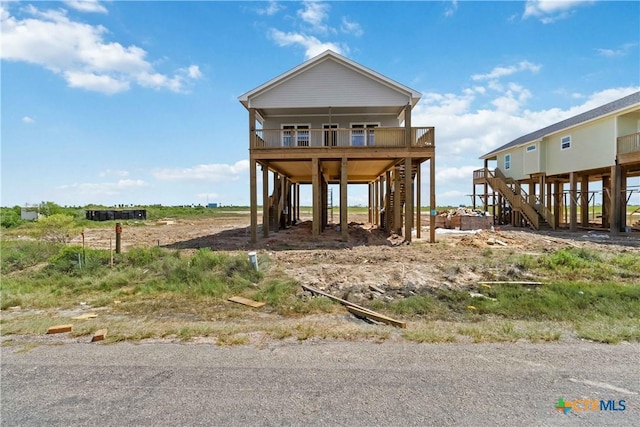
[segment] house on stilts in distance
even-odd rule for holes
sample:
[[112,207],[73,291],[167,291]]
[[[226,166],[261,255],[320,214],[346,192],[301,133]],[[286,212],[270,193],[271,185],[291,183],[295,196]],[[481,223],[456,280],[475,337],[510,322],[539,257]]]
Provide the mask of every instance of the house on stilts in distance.
[[[628,229],[626,207],[631,197],[640,193],[640,187],[629,185],[629,178],[640,177],[640,91],[520,137],[482,156],[484,168],[474,171],[473,182],[473,206],[480,199],[486,210],[493,209],[494,216],[499,223],[509,222],[517,226],[529,226],[535,229],[546,227],[554,229],[562,227],[574,231],[580,228],[595,228],[608,229],[614,235]],[[590,215],[589,208],[597,192],[600,208],[597,215]],[[489,162],[495,162],[495,168],[489,169]],[[478,186],[482,186],[480,192],[476,191]]]
[[[418,92],[336,53],[329,50],[238,97],[249,113],[251,240],[256,243],[258,236],[258,165],[262,174],[262,233],[264,237],[300,218],[300,185],[312,185],[312,236],[319,236],[328,224],[328,189],[330,184],[340,184],[340,223],[342,240],[348,240],[347,204],[347,189],[349,184],[367,184],[369,191],[369,222],[387,230],[404,235],[406,241],[411,241],[413,225],[420,238],[420,184],[420,165],[426,161],[430,161],[430,212],[435,212],[435,144],[433,127],[411,127],[411,113],[421,96]],[[435,217],[431,216],[430,241],[434,241]],[[268,187],[273,182],[271,193]]]

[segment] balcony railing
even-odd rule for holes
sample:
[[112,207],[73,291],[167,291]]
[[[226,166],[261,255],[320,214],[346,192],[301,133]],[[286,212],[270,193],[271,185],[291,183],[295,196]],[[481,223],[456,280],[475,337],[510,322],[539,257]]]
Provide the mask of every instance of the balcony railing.
[[[335,147],[407,147],[405,127],[393,128],[387,128],[377,127],[375,128],[290,129],[283,130],[279,129],[275,130],[263,129],[256,130],[256,136],[253,140],[251,148],[258,149],[326,147],[330,148]],[[434,127],[411,127],[410,147],[434,147]]]
[[640,151],[640,132],[628,135],[617,138],[617,154],[626,154]]

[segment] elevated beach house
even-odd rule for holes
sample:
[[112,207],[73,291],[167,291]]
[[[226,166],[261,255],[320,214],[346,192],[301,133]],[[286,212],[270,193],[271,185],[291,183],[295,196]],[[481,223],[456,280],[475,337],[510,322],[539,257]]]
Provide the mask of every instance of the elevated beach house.
[[[300,212],[300,185],[312,185],[312,236],[318,236],[328,224],[328,184],[339,184],[340,225],[342,240],[348,240],[347,206],[347,189],[349,184],[365,184],[369,190],[369,223],[402,235],[410,242],[414,225],[419,238],[421,216],[415,206],[420,206],[420,164],[430,160],[430,209],[435,211],[434,168],[435,152],[433,127],[411,127],[411,114],[421,95],[414,90],[332,51],[328,50],[240,96],[239,100],[248,110],[248,128],[250,160],[251,236],[253,243],[258,239],[258,166],[262,174],[262,233],[264,237],[297,220]],[[434,240],[432,225],[430,238]]]
[[[576,231],[578,227],[608,229],[613,235],[628,229],[626,207],[631,196],[639,192],[640,188],[629,185],[629,178],[640,176],[640,91],[520,137],[482,156],[485,167],[474,172],[474,205],[477,197],[482,200],[486,209],[492,206],[497,220],[538,229],[542,227],[558,228],[563,227]],[[477,185],[482,186],[482,190],[476,193]],[[489,161],[496,167],[490,170]]]

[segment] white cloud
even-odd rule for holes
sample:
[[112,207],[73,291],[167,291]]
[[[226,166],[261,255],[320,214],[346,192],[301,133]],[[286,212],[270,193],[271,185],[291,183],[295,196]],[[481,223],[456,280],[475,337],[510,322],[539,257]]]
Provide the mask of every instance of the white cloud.
[[28,124],[30,124],[35,123],[35,119],[29,116],[25,116],[22,118],[22,122]]
[[[346,56],[349,50],[348,46],[343,42],[324,41],[319,38],[338,34],[338,28],[329,24],[330,16],[330,6],[327,2],[313,1],[304,1],[301,8],[297,12],[298,19],[294,19],[294,30],[284,31],[277,28],[270,28],[267,34],[279,47],[300,46],[305,49],[305,57],[309,59],[329,49]],[[359,23],[352,21],[347,17],[341,17],[339,29],[343,34],[349,34],[358,37],[364,33]]]
[[111,196],[124,194],[125,192],[146,187],[149,185],[143,180],[122,179],[116,182],[90,183],[76,183],[59,186],[58,189],[65,190],[70,190],[76,193],[85,194],[95,196]]
[[467,182],[469,181],[469,177],[473,176],[473,171],[479,168],[477,166],[469,165],[471,166],[447,167],[448,166],[443,167],[436,167],[436,181],[458,181]]
[[96,0],[65,0],[64,3],[71,8],[82,12],[95,13],[107,13],[107,9]]
[[195,65],[180,69],[172,76],[163,74],[155,70],[153,65],[146,59],[147,52],[136,46],[125,47],[116,42],[108,42],[104,38],[108,31],[105,27],[72,21],[63,9],[41,11],[30,4],[24,10],[30,17],[22,19],[11,16],[7,9],[2,8],[2,24],[0,46],[2,59],[36,64],[64,77],[70,87],[79,88],[109,94],[113,94],[129,90],[132,84],[158,89],[166,89],[176,92],[184,92],[190,82],[201,77],[200,69]]
[[364,32],[360,24],[359,23],[350,21],[347,17],[342,17],[341,31],[348,34],[352,34],[357,37],[363,36]]
[[[521,136],[600,106],[640,90],[640,87],[624,87],[605,90],[576,98],[573,93],[559,93],[564,97],[578,103],[566,109],[559,108],[527,109],[527,104],[533,95],[528,89],[515,83],[505,83],[502,92],[487,91],[483,92],[473,88],[464,89],[459,93],[425,93],[422,99],[412,111],[412,126],[435,126],[437,154],[436,163],[436,192],[438,205],[456,205],[460,203],[470,203],[472,172],[483,166],[480,156]],[[422,177],[424,183],[428,182],[428,172],[423,172]],[[427,161],[422,167],[427,171],[429,166]]]
[[445,15],[446,17],[450,17],[454,15],[458,8],[458,1],[456,0],[452,0],[450,5],[449,6],[445,11]]
[[305,55],[307,59],[311,58],[329,49],[340,54],[344,54],[344,49],[339,44],[328,42],[322,42],[315,37],[299,33],[286,33],[276,29],[271,29],[270,34],[271,38],[281,47],[295,45],[301,46],[305,48]]
[[480,80],[486,80],[497,79],[501,77],[508,76],[519,72],[526,71],[530,71],[536,73],[541,69],[541,65],[535,64],[528,61],[522,61],[517,64],[509,66],[503,67],[496,67],[490,72],[486,74],[476,74],[471,76],[472,79],[477,81]]
[[530,90],[511,82],[504,93],[474,94],[468,91],[458,94],[441,94],[427,93],[413,111],[412,122],[413,126],[436,126],[436,144],[438,151],[438,165],[452,165],[467,161],[470,155],[478,157],[518,137],[623,97],[640,89],[636,87],[627,87],[610,89],[594,93],[581,99],[581,103],[567,109],[553,108],[538,110],[525,109],[526,103],[531,97]]
[[241,160],[233,164],[207,164],[197,165],[193,167],[185,168],[171,168],[157,169],[151,173],[157,179],[167,181],[200,180],[216,182],[221,182],[234,181],[238,179],[249,171],[249,160]]
[[304,7],[297,12],[298,16],[308,25],[304,25],[305,29],[309,29],[310,31],[325,34],[329,31],[329,28],[325,21],[328,17],[328,13],[330,8],[329,4],[316,1],[304,1],[303,4]]
[[600,48],[596,49],[596,51],[599,55],[607,57],[614,57],[623,56],[627,55],[630,51],[638,46],[638,43],[627,43],[616,49]]
[[525,19],[531,17],[538,18],[543,24],[549,24],[568,17],[574,9],[581,6],[593,4],[593,1],[579,0],[527,0],[523,17]]
[[213,202],[220,197],[218,193],[200,193],[195,196],[199,199],[208,201]]
[[117,170],[107,169],[105,170],[100,172],[99,175],[100,177],[115,176],[120,177],[124,177],[129,176],[129,172],[125,170]]
[[261,8],[257,9],[257,13],[260,15],[264,15],[271,16],[275,15],[276,13],[283,9],[283,7],[276,1],[270,0],[265,8]]

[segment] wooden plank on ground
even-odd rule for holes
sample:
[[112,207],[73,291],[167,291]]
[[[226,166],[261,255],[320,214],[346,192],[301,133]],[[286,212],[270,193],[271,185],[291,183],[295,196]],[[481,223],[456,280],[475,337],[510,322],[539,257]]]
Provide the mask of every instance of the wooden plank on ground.
[[96,313],[86,313],[84,314],[70,318],[73,320],[85,320],[98,317]]
[[[388,320],[386,323],[403,328],[406,328],[406,323],[388,317],[364,307],[351,302],[340,298],[322,291],[318,289],[308,286],[302,285],[303,289],[304,289],[315,294],[324,296],[332,300],[340,303],[348,308],[353,308],[357,310],[362,313],[368,313],[370,318],[375,320],[373,316],[380,318],[384,318]],[[399,326],[402,324],[403,326]]]
[[544,284],[542,282],[532,281],[483,281],[478,283],[478,284],[483,285],[506,284],[523,285],[540,285]]
[[104,340],[106,337],[107,333],[107,329],[101,329],[97,331],[96,331],[93,336],[91,342],[95,342]]
[[392,325],[396,327],[402,328],[406,328],[406,322],[396,320],[375,312],[368,310],[362,310],[358,308],[351,306],[346,306],[347,310],[351,313],[358,317],[366,317],[373,320],[384,323]]
[[255,308],[259,308],[265,305],[265,303],[256,301],[242,297],[238,296],[235,296],[228,298],[228,300],[234,302],[245,305]]
[[341,303],[342,305],[355,307],[365,311],[370,311],[368,312],[376,313],[367,308],[348,301],[335,296],[320,290],[306,285],[302,285],[302,288],[314,294],[321,295],[326,297],[334,301]]
[[56,325],[51,327],[47,329],[47,334],[55,334],[60,333],[71,332],[73,328],[73,324],[65,324],[61,325]]

